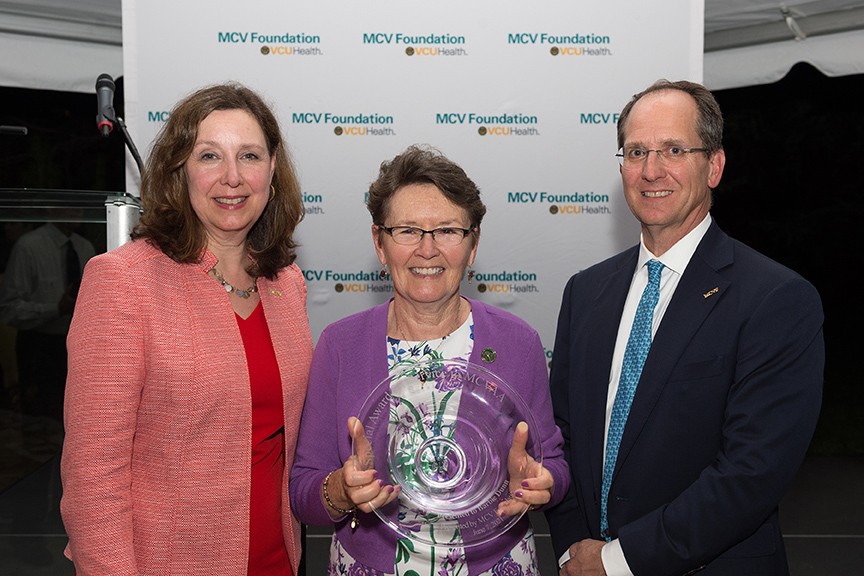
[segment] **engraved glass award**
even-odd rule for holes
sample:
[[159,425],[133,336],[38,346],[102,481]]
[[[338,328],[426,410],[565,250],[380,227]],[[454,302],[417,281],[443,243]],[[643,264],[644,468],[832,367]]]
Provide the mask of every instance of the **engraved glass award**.
[[526,504],[517,515],[497,517],[498,504],[511,497],[508,466],[508,456],[516,425],[523,421],[529,426],[526,452],[542,464],[542,447],[535,422],[524,400],[499,377],[486,368],[461,360],[430,360],[409,366],[381,382],[366,399],[357,417],[364,427],[368,444],[356,442],[353,449],[358,469],[375,469],[384,483],[402,487],[398,499],[374,512],[402,537],[437,546],[466,547],[487,542],[513,526],[528,509]]

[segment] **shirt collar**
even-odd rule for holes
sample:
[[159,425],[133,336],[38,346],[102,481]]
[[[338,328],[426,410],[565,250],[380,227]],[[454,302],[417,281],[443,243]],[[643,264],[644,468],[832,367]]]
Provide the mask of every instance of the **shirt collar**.
[[660,261],[664,267],[682,275],[686,267],[711,224],[712,219],[709,213],[697,226],[662,255],[656,258],[646,247],[644,243],[644,238],[640,239],[640,246],[637,270],[641,269],[649,260],[654,259]]

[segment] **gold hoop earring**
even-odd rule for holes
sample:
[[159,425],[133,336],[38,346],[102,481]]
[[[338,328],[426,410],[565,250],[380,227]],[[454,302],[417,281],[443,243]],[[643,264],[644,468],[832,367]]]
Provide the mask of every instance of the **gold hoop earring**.
[[275,192],[275,188],[271,183],[270,187],[270,191],[271,191],[268,201],[268,202],[272,201],[275,197],[276,191]]

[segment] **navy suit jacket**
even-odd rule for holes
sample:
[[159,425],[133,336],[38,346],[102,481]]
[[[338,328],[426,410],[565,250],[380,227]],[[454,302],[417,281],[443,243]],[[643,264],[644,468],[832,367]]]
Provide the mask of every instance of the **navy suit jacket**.
[[[634,575],[679,575],[700,569],[703,574],[789,574],[776,510],[804,456],[814,431],[821,403],[824,360],[821,301],[814,287],[795,273],[729,237],[712,223],[684,272],[657,331],[643,369],[622,438],[608,500],[608,517],[612,538],[619,538],[625,557]],[[601,539],[599,498],[603,466],[605,411],[612,355],[622,311],[638,258],[637,246],[573,276],[566,287],[558,323],[550,380],[556,422],[562,431],[573,482],[563,502],[546,513],[558,557],[572,544],[586,538]]]

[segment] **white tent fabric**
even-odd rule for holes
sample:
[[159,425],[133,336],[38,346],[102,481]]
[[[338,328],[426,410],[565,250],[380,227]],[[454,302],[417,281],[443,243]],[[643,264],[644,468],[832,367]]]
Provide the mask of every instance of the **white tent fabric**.
[[122,75],[123,66],[121,12],[121,0],[26,0],[12,1],[0,0],[0,86],[83,92],[94,92],[96,79],[100,73],[108,73],[115,77]]
[[705,0],[704,84],[714,90],[776,82],[784,77],[791,67],[800,62],[807,62],[830,77],[864,73],[864,2],[853,0]]
[[[796,62],[808,62],[830,77],[861,73],[864,67],[864,0],[705,0],[705,36],[704,83],[713,90],[774,82],[782,78]],[[122,76],[121,0],[0,0],[0,85],[5,86],[88,92],[92,92],[99,73]]]
[[830,77],[864,73],[864,30],[821,36],[815,36],[800,42],[791,41],[770,43],[705,53],[703,83],[712,90],[716,90],[771,83],[781,80],[796,63],[807,62]]

